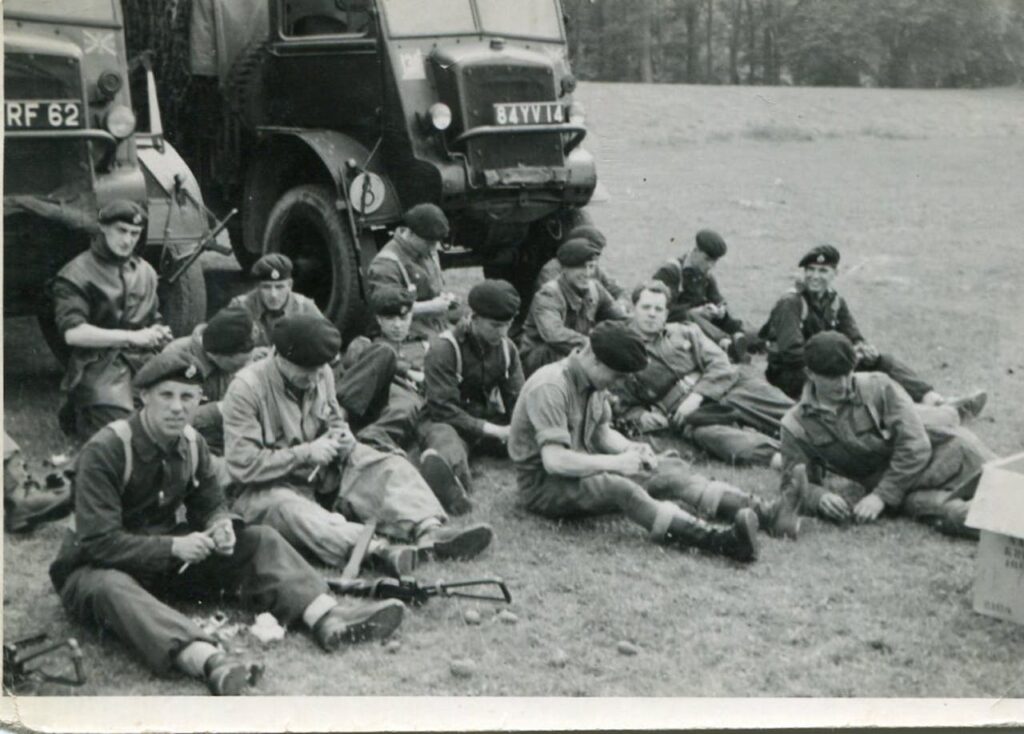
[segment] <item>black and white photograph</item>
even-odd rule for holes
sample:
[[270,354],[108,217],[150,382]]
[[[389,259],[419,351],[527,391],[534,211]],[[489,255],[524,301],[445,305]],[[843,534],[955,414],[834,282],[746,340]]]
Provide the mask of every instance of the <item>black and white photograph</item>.
[[[3,275],[3,723],[88,731],[191,727],[189,713],[243,712],[227,729],[291,728],[321,714],[347,730],[646,727],[681,728],[700,721],[734,726],[895,724],[917,705],[928,724],[1024,724],[1024,0],[4,0]],[[388,702],[385,719],[357,718],[374,698]],[[132,707],[124,719],[102,704],[110,696]],[[417,702],[435,702],[440,718],[418,717]],[[242,708],[215,697],[266,697]]]

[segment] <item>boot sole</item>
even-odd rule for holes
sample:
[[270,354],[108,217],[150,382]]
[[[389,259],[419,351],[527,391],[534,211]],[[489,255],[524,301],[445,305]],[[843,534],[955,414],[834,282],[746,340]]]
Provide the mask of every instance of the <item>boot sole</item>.
[[263,665],[254,663],[255,664],[239,664],[230,666],[230,668],[213,688],[214,695],[221,696],[238,696],[247,688],[256,684],[262,676],[264,669]]
[[364,619],[350,623],[344,629],[340,630],[325,641],[324,646],[328,651],[335,651],[343,644],[351,644],[373,640],[383,639],[391,635],[401,624],[404,614],[404,605],[399,600],[390,600],[386,605],[373,611]]
[[468,528],[449,539],[435,543],[432,550],[435,557],[439,559],[458,560],[466,560],[476,557],[489,547],[493,540],[494,534],[492,529],[484,524]]
[[442,505],[446,512],[454,516],[459,516],[467,513],[473,508],[461,483],[445,460],[438,454],[431,449],[421,455],[420,468],[420,473]]

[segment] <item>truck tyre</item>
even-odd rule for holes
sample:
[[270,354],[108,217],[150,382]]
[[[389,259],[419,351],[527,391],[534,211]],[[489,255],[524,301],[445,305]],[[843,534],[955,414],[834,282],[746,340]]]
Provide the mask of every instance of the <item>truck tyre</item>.
[[191,334],[194,328],[206,319],[207,299],[205,280],[201,262],[196,261],[186,270],[172,286],[161,282],[158,291],[160,310],[165,322],[171,329],[175,337]]
[[239,217],[236,216],[228,225],[228,232],[232,250],[235,258],[244,274],[248,274],[252,267],[259,258],[261,253],[252,253],[246,248],[244,242],[243,227]]
[[322,185],[302,185],[289,190],[277,202],[269,214],[263,242],[263,252],[280,252],[290,257],[294,264],[293,278],[295,290],[312,298],[327,318],[337,325],[343,334],[352,333],[362,325],[355,322],[362,306],[359,284],[359,269],[349,228],[343,214],[335,208],[336,197],[329,187]]

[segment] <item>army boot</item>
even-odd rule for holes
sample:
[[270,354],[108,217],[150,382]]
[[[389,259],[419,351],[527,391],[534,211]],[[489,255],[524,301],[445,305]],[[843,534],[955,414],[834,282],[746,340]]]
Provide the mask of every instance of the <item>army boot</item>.
[[433,525],[417,536],[417,548],[420,553],[420,560],[426,560],[432,557],[438,559],[466,560],[479,555],[491,544],[494,534],[490,525],[483,522],[459,528]]
[[955,408],[960,419],[961,423],[966,423],[978,417],[982,412],[987,402],[987,392],[979,390],[965,396],[950,399],[945,403]]
[[660,539],[663,543],[685,547],[694,547],[743,562],[751,562],[757,559],[759,551],[757,539],[758,521],[755,512],[747,507],[738,511],[731,527],[714,526],[700,519],[681,513],[674,513],[669,521],[667,531]]
[[780,496],[770,501],[759,498],[753,498],[752,507],[757,515],[761,527],[772,537],[798,539],[801,522],[799,511],[807,485],[806,465],[799,464],[784,473],[780,486]]
[[424,479],[448,514],[455,516],[466,514],[472,509],[472,504],[463,485],[445,459],[435,449],[427,449],[421,453],[419,470]]
[[312,630],[314,638],[322,648],[328,651],[336,651],[344,642],[349,644],[363,641],[384,639],[392,634],[401,624],[404,613],[404,604],[396,598],[386,600],[362,602],[355,605],[338,605],[332,608],[315,623]]
[[222,652],[218,652],[210,656],[204,665],[204,677],[211,694],[219,696],[239,696],[245,688],[256,684],[262,675],[264,668],[262,664],[245,660],[238,656]]
[[393,545],[381,539],[376,545],[371,545],[366,557],[369,564],[372,568],[390,577],[397,578],[411,574],[418,567],[418,550],[415,546],[403,545]]

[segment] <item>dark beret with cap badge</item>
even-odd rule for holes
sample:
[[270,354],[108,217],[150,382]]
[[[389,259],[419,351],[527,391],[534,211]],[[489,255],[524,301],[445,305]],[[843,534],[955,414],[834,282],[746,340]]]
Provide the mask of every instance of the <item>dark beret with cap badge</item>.
[[646,368],[649,359],[646,347],[642,338],[638,331],[621,321],[604,321],[595,326],[590,335],[591,348],[598,360],[609,368],[621,373],[634,373]]
[[147,212],[141,205],[134,201],[126,199],[119,199],[110,202],[99,209],[97,217],[99,223],[104,225],[119,222],[136,226],[145,226],[148,220]]
[[804,362],[807,369],[814,373],[828,377],[838,377],[851,373],[854,369],[857,359],[855,347],[846,336],[836,331],[823,331],[811,337],[804,345]]
[[810,265],[825,265],[833,267],[837,267],[840,260],[840,253],[836,248],[828,244],[823,244],[815,247],[803,256],[799,263],[799,267],[804,268]]
[[590,240],[580,237],[568,240],[559,247],[556,253],[556,258],[563,267],[581,267],[591,260],[600,256],[601,250],[599,246]]
[[489,279],[475,285],[469,292],[467,301],[470,308],[477,315],[499,321],[508,321],[514,318],[519,310],[521,302],[520,296],[513,285],[505,280],[497,279]]
[[281,253],[268,253],[260,258],[253,266],[251,272],[253,277],[261,281],[281,281],[292,277],[293,269],[293,262],[289,257]]
[[293,364],[306,368],[315,368],[328,363],[338,355],[342,341],[340,333],[332,323],[322,316],[314,314],[297,314],[283,317],[273,326],[272,341],[278,354]]
[[146,389],[165,381],[171,381],[194,385],[202,385],[205,377],[203,370],[187,353],[165,351],[154,356],[145,363],[133,379],[133,386],[139,389]]

